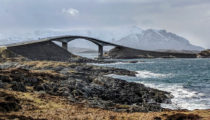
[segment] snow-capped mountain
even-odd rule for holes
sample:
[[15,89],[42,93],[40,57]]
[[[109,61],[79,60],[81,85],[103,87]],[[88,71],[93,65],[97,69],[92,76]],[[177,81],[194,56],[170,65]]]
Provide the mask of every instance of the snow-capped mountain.
[[[190,44],[189,41],[183,38],[172,33],[167,32],[164,30],[154,30],[150,29],[148,30],[144,30],[138,27],[134,26],[130,27],[126,27],[113,29],[102,29],[98,30],[92,29],[79,29],[73,30],[55,29],[39,30],[31,32],[13,33],[0,33],[0,46],[5,44],[9,44],[19,42],[25,41],[36,40],[43,38],[56,36],[67,35],[78,35],[87,36],[100,39],[101,40],[112,42],[126,46],[139,49],[152,50],[164,49],[171,50],[202,50],[203,48]],[[69,43],[70,48],[71,47],[75,47],[86,48],[97,49],[97,46],[92,43],[88,41],[83,40],[83,41],[79,40],[77,41],[73,41]]]
[[[13,43],[27,41],[33,40],[37,40],[43,38],[56,36],[69,35],[78,35],[91,37],[99,39],[105,41],[114,42],[128,35],[135,33],[139,33],[143,30],[137,27],[128,27],[130,28],[118,29],[101,29],[97,30],[89,29],[79,29],[73,30],[59,29],[55,29],[39,30],[31,32],[13,33],[9,33],[1,34],[0,32],[0,45],[10,44]],[[94,44],[88,41],[82,40],[84,41],[78,40],[77,41],[73,41],[69,43],[69,46],[72,47],[77,47],[90,48],[97,49],[97,46]],[[82,45],[81,43],[82,41]]]
[[137,33],[131,34],[117,41],[116,43],[126,46],[138,49],[149,50],[187,50],[199,50],[197,51],[203,50],[203,48],[198,46],[192,45],[189,41],[184,38],[172,33],[168,32],[167,32],[164,30],[157,30],[147,29],[149,30],[145,30],[140,33]]

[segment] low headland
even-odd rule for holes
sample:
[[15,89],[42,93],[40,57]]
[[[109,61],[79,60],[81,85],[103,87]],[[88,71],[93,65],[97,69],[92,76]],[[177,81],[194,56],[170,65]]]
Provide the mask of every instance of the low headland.
[[105,54],[105,55],[107,58],[118,59],[127,59],[144,58],[210,58],[210,50],[206,50],[199,52],[201,53],[197,53],[191,52],[193,53],[187,52],[170,51],[152,51],[140,50],[131,48],[121,47],[115,47]]
[[170,104],[172,96],[170,93],[147,87],[141,84],[113,78],[105,76],[111,74],[131,76],[135,76],[136,72],[120,69],[97,66],[86,64],[90,62],[99,62],[101,61],[92,60],[74,55],[51,42],[45,42],[43,43],[38,43],[34,44],[10,47],[1,47],[0,50],[0,119],[41,120],[58,120],[81,119],[96,119],[107,120],[111,119],[115,120],[130,119],[137,120],[135,119],[150,120],[197,120],[202,119],[206,120],[210,119],[210,110],[196,110],[192,111],[186,110],[172,110],[161,107],[161,103]]

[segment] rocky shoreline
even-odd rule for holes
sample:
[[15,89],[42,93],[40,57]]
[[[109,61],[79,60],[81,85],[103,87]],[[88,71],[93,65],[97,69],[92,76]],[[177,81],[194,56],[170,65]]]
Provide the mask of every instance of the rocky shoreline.
[[4,89],[23,92],[43,92],[47,94],[66,97],[69,101],[77,103],[83,102],[89,107],[93,107],[116,111],[137,112],[161,111],[164,110],[160,105],[160,103],[170,103],[170,98],[172,97],[169,93],[146,87],[144,85],[140,84],[112,78],[103,75],[113,74],[135,76],[135,72],[120,69],[99,67],[95,66],[75,63],[56,62],[48,61],[25,61],[18,63],[19,62],[8,63],[4,63],[0,65],[0,87]]
[[105,109],[115,111],[138,112],[160,111],[164,110],[160,105],[160,103],[170,103],[170,98],[172,97],[169,93],[162,91],[146,87],[142,84],[131,82],[126,81],[105,76],[111,74],[133,76],[135,76],[136,72],[128,71],[128,70],[112,68],[102,67],[91,65],[87,65],[86,62],[81,62],[82,57],[76,61],[67,62],[51,61],[34,61],[16,54],[6,49],[2,50],[1,54],[0,71],[0,88],[8,90],[24,92],[43,92],[47,94],[58,96],[66,97],[69,101],[77,103],[85,102],[87,106]]
[[[83,118],[86,119],[91,119],[90,114],[94,113],[94,116],[98,118],[102,115],[102,119],[106,118],[109,119],[117,119],[113,116],[119,116],[116,118],[123,119],[127,117],[127,113],[142,112],[159,112],[172,111],[167,109],[162,108],[160,104],[163,103],[171,103],[170,99],[173,97],[170,93],[147,87],[140,83],[128,82],[124,80],[108,77],[105,75],[113,74],[131,76],[135,76],[136,72],[126,70],[122,69],[103,67],[86,64],[88,60],[76,56],[69,61],[64,62],[58,61],[45,60],[39,61],[30,59],[16,54],[6,49],[1,49],[0,56],[0,119],[20,119],[24,120],[47,119],[54,119],[58,117],[60,119],[78,119],[78,117],[63,117],[71,113],[72,116],[75,116],[75,113],[82,115],[86,114],[89,115]],[[119,112],[119,114],[113,113],[109,115],[110,111]],[[162,117],[153,116],[150,118],[158,119]],[[195,118],[200,119],[200,116],[192,115]],[[186,115],[181,116],[186,118]],[[92,110],[92,113],[88,112]],[[55,113],[61,113],[59,115]],[[170,117],[169,115],[164,117]],[[95,111],[100,111],[99,113]]]

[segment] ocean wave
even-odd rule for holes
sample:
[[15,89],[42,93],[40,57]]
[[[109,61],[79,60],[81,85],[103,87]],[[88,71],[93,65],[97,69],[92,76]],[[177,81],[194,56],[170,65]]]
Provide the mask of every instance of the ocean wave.
[[175,109],[186,109],[190,110],[201,109],[209,109],[210,107],[209,103],[210,99],[205,97],[205,94],[190,90],[189,90],[185,88],[181,85],[173,84],[168,84],[152,83],[142,82],[136,81],[139,83],[141,83],[148,87],[154,88],[165,91],[169,92],[175,97],[171,99],[172,103],[173,104],[162,104],[162,107],[166,108]]
[[150,71],[142,70],[144,71],[137,71],[138,74],[136,74],[137,77],[142,78],[164,78],[172,76],[172,74],[164,74],[158,73],[154,73]]
[[[170,83],[166,83],[152,82],[152,83],[148,81],[141,81],[133,79],[131,78],[133,77],[117,75],[113,74],[109,74],[111,75],[107,75],[107,76],[126,80],[143,84],[148,87],[158,89],[164,91],[170,92],[174,97],[171,99],[172,103],[173,104],[161,104],[162,107],[176,110],[177,109],[186,109],[190,110],[201,109],[210,109],[210,98],[205,95],[207,94],[188,89],[184,87],[183,86],[182,84]],[[165,74],[156,74],[155,76],[163,77],[168,76]]]

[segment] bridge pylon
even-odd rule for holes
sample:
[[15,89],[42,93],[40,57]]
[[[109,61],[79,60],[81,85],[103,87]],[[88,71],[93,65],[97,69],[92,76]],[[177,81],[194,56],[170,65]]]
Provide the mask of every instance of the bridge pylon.
[[62,42],[62,48],[66,49],[67,51],[68,49],[68,43],[66,42]]
[[98,45],[98,59],[103,59],[103,46],[102,45]]

